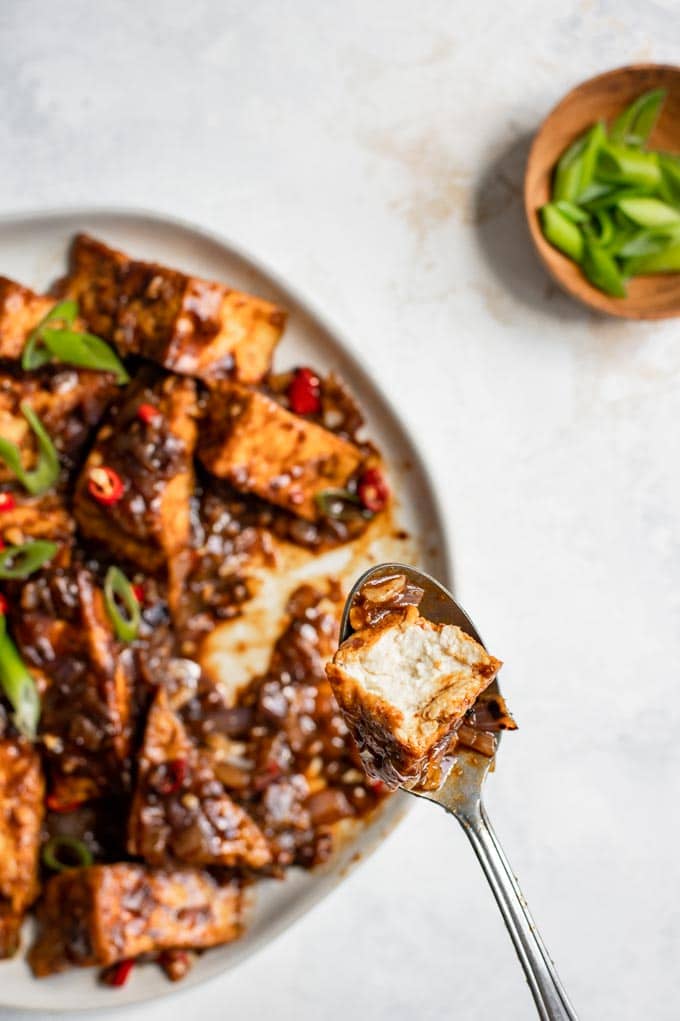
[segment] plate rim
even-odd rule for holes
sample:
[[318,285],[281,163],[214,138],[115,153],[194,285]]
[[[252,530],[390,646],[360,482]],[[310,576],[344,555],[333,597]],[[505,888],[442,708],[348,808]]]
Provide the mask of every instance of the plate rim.
[[[450,535],[439,490],[430,461],[408,412],[400,409],[385,391],[376,373],[364,366],[358,347],[341,326],[302,289],[291,283],[266,261],[224,233],[182,216],[140,205],[108,203],[103,205],[68,203],[62,205],[0,213],[0,227],[70,219],[105,218],[136,221],[141,225],[171,227],[216,246],[263,278],[268,279],[278,292],[327,334],[342,351],[355,375],[375,392],[384,409],[405,435],[430,498],[433,522],[436,529],[443,584],[455,594],[455,576]],[[119,1004],[43,1007],[0,1001],[0,1011],[13,1010],[29,1015],[44,1013],[82,1016],[85,1012],[106,1014],[191,993],[221,978],[279,938],[339,887],[347,877],[363,864],[396,829],[413,807],[412,800],[400,791],[393,819],[383,821],[383,830],[378,830],[380,813],[376,817],[377,828],[363,849],[330,874],[330,882],[304,892],[290,911],[271,923],[269,936],[244,949],[230,967],[199,978],[193,983],[178,987],[169,982],[167,991],[143,994]]]

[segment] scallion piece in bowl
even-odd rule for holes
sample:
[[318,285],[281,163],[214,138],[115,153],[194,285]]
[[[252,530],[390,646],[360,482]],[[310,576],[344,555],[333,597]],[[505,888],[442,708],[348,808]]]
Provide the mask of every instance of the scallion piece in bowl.
[[615,297],[626,297],[626,279],[639,274],[675,272],[679,270],[680,234],[680,157],[645,148],[665,98],[664,90],[655,89],[640,96],[615,119],[609,129],[600,121],[578,138],[564,151],[555,168],[551,200],[539,210],[543,234],[552,245],[581,266],[583,273],[595,287]]

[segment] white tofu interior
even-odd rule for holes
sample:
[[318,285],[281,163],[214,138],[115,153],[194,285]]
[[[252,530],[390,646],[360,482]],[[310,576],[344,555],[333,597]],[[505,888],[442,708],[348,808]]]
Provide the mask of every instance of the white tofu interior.
[[[411,625],[386,629],[358,652],[343,658],[342,667],[362,688],[386,701],[403,715],[404,730],[409,730],[409,722],[441,716],[441,710],[447,708],[455,715],[456,709],[464,708],[489,681],[479,684],[478,665],[488,663],[489,658],[483,649],[456,626],[447,625],[439,630],[425,626],[422,618]],[[439,697],[446,690],[445,706]]]

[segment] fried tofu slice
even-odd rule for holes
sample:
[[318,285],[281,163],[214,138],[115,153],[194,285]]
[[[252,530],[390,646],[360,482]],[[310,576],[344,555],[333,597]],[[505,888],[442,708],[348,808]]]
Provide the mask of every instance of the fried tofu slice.
[[35,976],[42,977],[73,967],[107,965],[143,954],[178,948],[205,948],[235,940],[241,933],[242,893],[235,881],[220,884],[207,873],[191,869],[156,871],[139,864],[120,863],[71,869],[49,879],[38,911],[39,933],[29,953],[29,963]]
[[[20,449],[25,467],[32,468],[39,455],[36,438],[21,410],[21,404],[25,402],[35,411],[56,447],[61,463],[67,470],[77,464],[82,451],[105,409],[117,390],[113,377],[107,374],[65,366],[54,366],[35,373],[25,374],[18,378],[10,373],[0,373],[0,436],[11,441]],[[4,462],[0,460],[0,484],[15,478]]]
[[164,865],[174,861],[197,866],[247,866],[256,869],[271,863],[271,855],[266,839],[257,825],[228,795],[219,780],[209,756],[200,752],[192,743],[180,718],[170,706],[166,692],[161,688],[157,693],[149,715],[139,761],[137,786],[130,814],[128,851],[153,865]]
[[133,259],[82,233],[76,237],[72,251],[70,272],[62,288],[65,296],[78,300],[80,313],[92,332],[114,343],[121,355],[138,354],[174,372],[193,376],[207,381],[230,377],[250,384],[259,381],[269,369],[273,351],[284,329],[285,313],[268,301],[152,263]]
[[12,956],[18,948],[21,926],[25,912],[37,896],[40,835],[44,809],[44,782],[39,755],[35,747],[24,739],[0,739],[0,959]]
[[334,694],[361,755],[366,772],[390,786],[419,782],[444,748],[467,711],[493,680],[502,664],[457,626],[432,623],[420,615],[414,606],[410,606],[401,614],[391,614],[378,624],[357,631],[341,645],[326,669]]
[[[76,484],[73,513],[84,536],[100,542],[111,555],[151,572],[164,568],[172,558],[180,556],[190,545],[190,500],[194,487],[193,454],[196,441],[196,393],[194,380],[169,375],[156,383],[136,382],[127,388],[101,428]],[[123,488],[121,495],[113,503],[100,502],[92,492],[92,484],[97,482],[102,471],[115,473]],[[176,577],[176,585],[181,587],[181,572]]]
[[0,276],[0,359],[16,360],[20,358],[28,335],[48,313],[55,303],[54,298],[40,295],[4,276]]
[[330,489],[344,489],[363,463],[365,457],[357,446],[314,423],[292,413],[264,394],[237,384],[212,392],[199,442],[198,455],[208,471],[220,478],[226,479],[239,491],[252,493],[309,521],[319,520],[323,515],[317,501],[317,494]]
[[75,526],[73,519],[62,498],[55,493],[47,493],[39,497],[30,497],[16,494],[12,496],[13,504],[5,508],[0,515],[0,538],[6,546],[19,545],[31,540],[38,539],[52,541],[58,543],[69,543],[72,538]]
[[132,713],[131,666],[116,644],[99,584],[86,568],[54,566],[27,580],[22,587],[18,605],[12,609],[13,634],[24,660],[37,682],[41,696],[40,732],[49,770],[51,794],[56,802],[69,804],[125,790],[129,783]]

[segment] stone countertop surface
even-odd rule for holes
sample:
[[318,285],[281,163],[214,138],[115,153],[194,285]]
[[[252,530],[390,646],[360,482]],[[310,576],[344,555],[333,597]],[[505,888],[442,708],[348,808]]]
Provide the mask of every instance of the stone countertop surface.
[[[101,3],[27,0],[0,5],[0,194],[4,213],[79,204],[124,205],[175,214],[225,233],[311,298],[348,334],[418,437],[447,510],[458,594],[505,665],[504,687],[522,729],[504,742],[497,771],[488,782],[488,808],[574,1003],[585,1020],[677,1019],[680,938],[678,680],[680,657],[680,324],[620,322],[591,314],[555,290],[530,247],[520,200],[523,170],[532,132],[563,92],[596,72],[627,63],[678,60],[680,33],[675,0],[585,0],[565,3],[438,0],[296,0],[205,0]],[[237,970],[197,990],[119,1014],[130,1021],[176,1017],[344,1021],[345,1017],[523,1021],[534,1016],[531,998],[489,890],[461,831],[441,812],[420,802],[386,843],[318,908]]]

